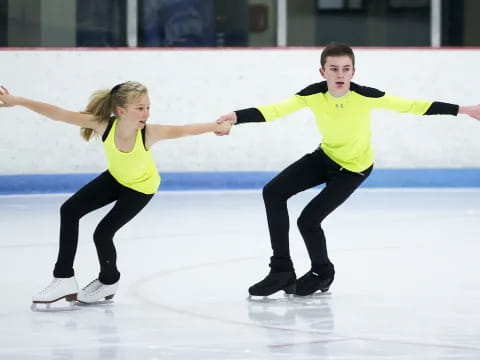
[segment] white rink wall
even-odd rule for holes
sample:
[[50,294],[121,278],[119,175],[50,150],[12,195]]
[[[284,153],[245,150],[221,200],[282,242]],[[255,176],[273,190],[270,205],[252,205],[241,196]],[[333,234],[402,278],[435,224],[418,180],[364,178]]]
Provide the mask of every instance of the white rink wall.
[[[0,50],[0,83],[8,87],[12,93],[52,103],[73,110],[82,110],[93,90],[110,87],[125,80],[137,80],[148,86],[151,100],[151,123],[173,124],[212,121],[227,111],[281,101],[310,84],[321,80],[318,71],[321,48],[299,49],[189,49],[89,50],[76,49],[54,50]],[[230,137],[217,137],[211,134],[168,141],[155,145],[153,153],[160,171],[272,171],[281,169],[318,145],[322,141],[309,109],[304,110],[269,124],[250,124],[234,127]],[[480,62],[480,49],[360,49],[355,49],[357,71],[353,80],[360,84],[375,87],[397,96],[436,100],[468,105],[480,103],[480,73],[475,70]],[[378,110],[372,113],[373,142],[376,153],[376,168],[443,168],[480,167],[480,123],[463,116],[456,117],[444,116],[420,117]],[[101,171],[106,165],[100,141],[86,143],[80,138],[78,128],[62,123],[56,123],[22,108],[0,109],[0,174],[31,174],[88,173]]]

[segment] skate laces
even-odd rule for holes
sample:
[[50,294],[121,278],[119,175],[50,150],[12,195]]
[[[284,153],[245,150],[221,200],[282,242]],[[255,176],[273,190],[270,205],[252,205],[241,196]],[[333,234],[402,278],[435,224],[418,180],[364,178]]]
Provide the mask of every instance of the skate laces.
[[304,283],[314,281],[318,281],[319,277],[319,274],[311,270],[310,270],[297,280],[298,283]]
[[115,293],[116,286],[118,287],[117,283],[113,284],[105,284],[101,283],[98,279],[95,279],[85,287],[82,291],[84,297],[87,298],[93,298],[100,295],[101,294],[105,294],[110,295]]
[[55,288],[61,280],[62,279],[56,278],[54,278],[50,284],[45,287],[45,288],[40,291],[39,290],[39,294],[43,294],[47,293],[50,289]]
[[85,292],[89,291],[92,292],[98,290],[101,286],[101,284],[99,280],[98,279],[94,279],[87,285],[82,289]]

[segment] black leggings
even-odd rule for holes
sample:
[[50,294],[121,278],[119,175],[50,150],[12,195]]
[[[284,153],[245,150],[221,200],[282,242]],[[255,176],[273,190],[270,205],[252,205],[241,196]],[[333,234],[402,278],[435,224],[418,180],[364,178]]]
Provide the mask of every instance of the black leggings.
[[142,210],[151,199],[154,194],[144,194],[128,188],[118,183],[109,172],[105,171],[69,198],[60,208],[61,223],[60,228],[60,243],[58,256],[54,271],[54,276],[62,278],[74,276],[73,265],[78,243],[79,221],[81,217],[112,202],[116,201],[114,206],[100,222],[96,228],[93,237],[100,264],[99,280],[105,284],[114,284],[121,277],[116,265],[116,251],[113,241],[113,237],[116,232]]
[[351,172],[342,168],[328,157],[319,147],[317,150],[304,156],[281,172],[264,187],[263,194],[266,210],[272,248],[273,249],[272,270],[276,258],[278,263],[291,264],[289,248],[289,217],[287,207],[287,199],[302,191],[324,183],[326,184],[319,194],[313,198],[303,210],[297,221],[298,227],[305,242],[312,265],[312,270],[320,272],[330,262],[328,256],[325,236],[320,223],[334,210],[346,200],[354,191],[369,175],[373,169],[373,165],[360,173]]

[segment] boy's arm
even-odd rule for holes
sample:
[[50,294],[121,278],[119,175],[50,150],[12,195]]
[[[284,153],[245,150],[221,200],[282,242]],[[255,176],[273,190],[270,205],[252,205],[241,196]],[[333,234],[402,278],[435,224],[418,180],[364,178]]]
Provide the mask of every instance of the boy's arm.
[[442,102],[435,101],[430,104],[430,105],[426,111],[423,115],[452,115],[456,116],[459,112],[459,107],[458,105]]
[[386,92],[377,89],[352,83],[351,86],[351,90],[364,97],[370,104],[374,108],[386,109],[404,113],[409,113],[417,115],[433,115],[437,114],[452,115],[457,115],[459,110],[459,105],[435,101],[409,99],[390,95],[385,93]]
[[297,111],[307,106],[304,96],[295,95],[283,101],[269,105],[261,106],[254,108],[248,108],[235,111],[236,117],[235,124],[239,124],[251,122],[266,122],[271,121]]
[[103,124],[96,120],[95,116],[85,113],[70,111],[54,105],[30,99],[11,95],[5,87],[1,86],[0,91],[0,107],[5,107],[22,106],[41,115],[56,121],[60,121],[83,127],[92,129],[99,133],[101,132]]
[[[294,112],[299,110],[307,105],[302,97],[298,95],[295,95],[288,99],[279,103],[253,108],[248,108],[228,113],[221,116],[215,121],[219,124],[227,121],[234,125],[238,124],[254,122],[267,122]],[[226,131],[216,131],[215,134],[220,136],[229,134],[230,128]]]
[[409,113],[417,115],[457,115],[458,111],[458,105],[434,101],[410,99],[389,95],[384,93],[382,94],[383,95],[373,99],[375,103],[374,107],[391,110],[403,113]]
[[[233,124],[239,124],[253,122],[267,122],[284,116],[297,111],[307,106],[307,96],[310,95],[321,92],[326,92],[327,88],[326,81],[319,83],[315,83],[308,86],[300,91],[295,95],[283,101],[269,105],[252,108],[248,108],[231,112],[221,116],[217,119],[217,123],[221,123],[225,121],[229,121]],[[229,131],[223,133],[219,132],[216,132],[217,135],[228,135]]]
[[398,111],[411,113],[419,115],[451,115],[455,116],[459,114],[464,114],[480,121],[480,105],[466,106],[436,101],[412,100],[393,96],[385,94],[383,97],[379,98],[380,107]]

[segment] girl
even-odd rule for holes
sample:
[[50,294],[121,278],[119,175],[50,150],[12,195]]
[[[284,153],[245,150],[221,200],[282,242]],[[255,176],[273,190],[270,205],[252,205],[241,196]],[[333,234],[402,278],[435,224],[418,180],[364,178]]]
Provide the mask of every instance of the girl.
[[[33,296],[33,303],[49,304],[64,298],[68,301],[78,301],[88,303],[112,299],[118,288],[120,276],[116,263],[116,252],[113,239],[115,233],[141,211],[152,198],[160,185],[160,177],[150,151],[153,144],[160,140],[169,139],[212,132],[228,132],[231,126],[229,122],[219,124],[215,122],[184,125],[183,126],[148,124],[150,103],[146,86],[136,82],[129,81],[115,86],[110,90],[102,90],[94,92],[84,112],[75,112],[45,103],[12,95],[5,87],[0,86],[0,107],[7,107],[19,105],[52,119],[80,126],[82,136],[87,142],[94,136],[101,137],[108,162],[108,169],[78,191],[61,206],[60,241],[58,256],[53,273],[54,279],[48,286]],[[100,222],[93,235],[100,265],[99,277],[80,290],[75,279],[73,266],[78,240],[79,221],[82,216],[115,201],[114,206]]]

